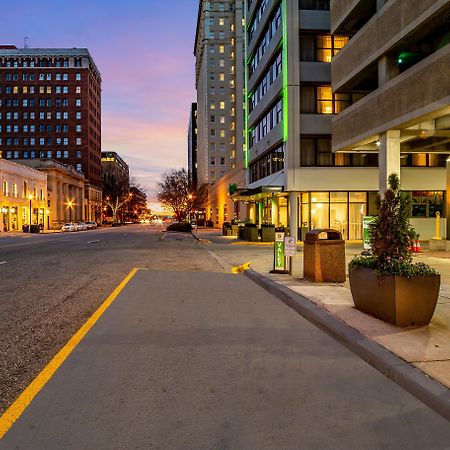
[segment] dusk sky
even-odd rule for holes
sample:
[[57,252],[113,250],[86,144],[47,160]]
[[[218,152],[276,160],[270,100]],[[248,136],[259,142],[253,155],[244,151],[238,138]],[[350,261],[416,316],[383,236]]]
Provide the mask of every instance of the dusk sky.
[[126,2],[114,0],[65,0],[59,3],[52,0],[30,1],[11,2],[2,12],[1,44],[12,44],[22,48],[27,36],[29,48],[88,48],[102,76],[102,150],[115,150],[129,163],[131,176],[146,190],[150,202],[154,201],[154,193],[161,174],[167,169],[185,167],[187,163],[187,131],[190,105],[195,99],[194,59],[193,52],[198,6],[198,0],[130,0]]

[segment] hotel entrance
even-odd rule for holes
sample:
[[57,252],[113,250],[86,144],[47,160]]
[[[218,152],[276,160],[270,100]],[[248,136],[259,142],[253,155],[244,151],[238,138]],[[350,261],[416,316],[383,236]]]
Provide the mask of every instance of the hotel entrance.
[[301,194],[300,199],[301,204],[299,208],[299,224],[301,224],[302,238],[307,229],[324,228],[330,228],[338,230],[342,235],[344,240],[362,240],[362,219],[367,213],[367,192],[308,192]]

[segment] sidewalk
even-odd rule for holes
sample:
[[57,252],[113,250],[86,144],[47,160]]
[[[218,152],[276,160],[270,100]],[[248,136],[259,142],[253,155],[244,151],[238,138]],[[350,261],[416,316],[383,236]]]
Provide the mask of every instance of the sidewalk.
[[[427,263],[436,268],[441,274],[441,287],[439,301],[431,324],[427,327],[413,328],[400,328],[374,318],[355,309],[348,282],[342,283],[313,283],[303,279],[303,245],[298,245],[298,254],[294,261],[292,275],[269,274],[273,264],[273,247],[266,244],[245,243],[234,238],[221,236],[220,230],[199,230],[198,237],[213,243],[207,247],[231,266],[250,261],[252,269],[264,277],[273,281],[306,298],[344,323],[385,348],[443,385],[450,389],[450,252],[430,252],[426,250],[413,258]],[[362,249],[360,244],[346,244],[346,262],[348,263],[355,255],[360,253]]]

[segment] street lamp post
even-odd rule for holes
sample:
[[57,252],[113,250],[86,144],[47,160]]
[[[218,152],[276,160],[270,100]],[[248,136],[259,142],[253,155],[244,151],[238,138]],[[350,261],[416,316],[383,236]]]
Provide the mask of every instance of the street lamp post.
[[32,201],[33,197],[30,193],[30,195],[28,195],[29,201],[29,225],[28,232],[31,233],[31,229],[32,215]]
[[67,203],[69,210],[69,222],[72,222],[72,209],[73,203],[70,199]]

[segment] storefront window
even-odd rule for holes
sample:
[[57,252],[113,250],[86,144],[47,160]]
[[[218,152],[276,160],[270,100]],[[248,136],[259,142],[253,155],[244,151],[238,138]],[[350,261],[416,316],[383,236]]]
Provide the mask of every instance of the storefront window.
[[334,229],[338,231],[342,234],[343,239],[348,239],[347,232],[347,221],[348,207],[347,202],[343,203],[330,203],[330,228]]
[[414,191],[411,193],[412,199],[412,217],[436,217],[436,212],[440,212],[442,218],[444,209],[444,195],[443,191]]
[[347,192],[331,192],[330,195],[330,201],[333,202],[347,202]]

